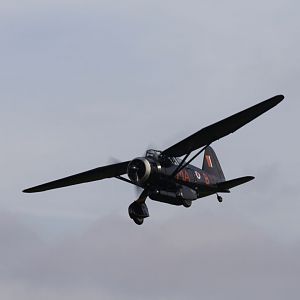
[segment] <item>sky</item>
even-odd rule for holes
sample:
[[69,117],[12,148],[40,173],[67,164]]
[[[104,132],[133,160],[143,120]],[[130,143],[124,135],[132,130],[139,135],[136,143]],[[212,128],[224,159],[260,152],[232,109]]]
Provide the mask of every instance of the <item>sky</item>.
[[[215,1],[148,1],[126,0],[120,1],[13,0],[0,2],[0,132],[1,136],[0,179],[0,293],[4,299],[39,299],[78,300],[83,298],[96,299],[231,299],[298,299],[300,292],[300,228],[299,224],[300,204],[298,192],[299,180],[298,100],[300,48],[299,31],[300,26],[299,3],[291,0]],[[285,94],[285,100],[267,113],[233,134],[213,143],[227,179],[249,175],[256,176],[255,180],[232,190],[221,204],[212,196],[198,200],[190,208],[176,207],[151,201],[147,202],[150,214],[142,226],[137,226],[128,218],[127,208],[137,198],[134,189],[125,183],[112,179],[35,194],[22,194],[24,188],[114,162],[129,160],[142,155],[147,148],[165,149],[201,128],[277,94]],[[198,158],[193,164],[202,166],[202,158]]]

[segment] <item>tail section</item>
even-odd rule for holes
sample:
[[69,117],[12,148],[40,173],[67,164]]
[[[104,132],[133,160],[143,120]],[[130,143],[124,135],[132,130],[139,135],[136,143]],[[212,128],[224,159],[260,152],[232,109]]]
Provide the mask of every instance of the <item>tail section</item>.
[[208,146],[205,151],[204,154],[202,170],[209,174],[214,176],[217,177],[220,182],[225,181],[225,177],[220,164],[216,155],[213,149],[209,146]]

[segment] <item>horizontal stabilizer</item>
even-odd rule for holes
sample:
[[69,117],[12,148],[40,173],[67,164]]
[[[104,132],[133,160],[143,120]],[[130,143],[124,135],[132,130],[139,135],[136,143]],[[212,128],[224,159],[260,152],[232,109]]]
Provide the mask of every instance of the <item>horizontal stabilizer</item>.
[[53,189],[60,188],[73,185],[100,180],[113,177],[119,176],[127,173],[127,169],[129,162],[130,161],[123,162],[111,165],[100,167],[84,172],[67,177],[53,181],[43,184],[27,189],[22,192],[26,193],[31,193],[40,192]]
[[239,185],[246,183],[254,179],[256,177],[250,176],[244,176],[246,177],[242,177],[234,179],[231,180],[218,183],[217,184],[218,191],[220,192],[225,191],[223,192],[228,192],[228,190]]

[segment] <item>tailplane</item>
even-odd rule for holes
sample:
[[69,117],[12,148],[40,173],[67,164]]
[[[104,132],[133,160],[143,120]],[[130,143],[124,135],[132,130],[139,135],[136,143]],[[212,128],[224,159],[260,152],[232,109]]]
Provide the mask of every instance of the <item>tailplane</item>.
[[237,186],[245,183],[250,181],[254,179],[254,177],[252,176],[243,176],[245,177],[236,178],[231,180],[218,183],[217,182],[217,186],[218,192],[229,192],[230,189]]
[[225,177],[220,164],[216,155],[213,149],[209,146],[205,149],[204,155],[202,169],[204,171],[209,174],[214,176],[218,178],[218,181],[222,182],[225,181]]

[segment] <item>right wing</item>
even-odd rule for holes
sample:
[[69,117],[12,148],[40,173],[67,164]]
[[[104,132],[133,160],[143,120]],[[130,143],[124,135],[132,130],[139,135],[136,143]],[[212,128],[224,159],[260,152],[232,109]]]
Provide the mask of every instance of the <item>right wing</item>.
[[197,149],[210,144],[215,141],[235,131],[275,106],[279,103],[284,99],[284,95],[278,95],[271,98],[242,111],[220,121],[204,128],[183,140],[163,151],[162,154],[168,156],[179,157],[186,154],[191,152]]
[[118,176],[122,175],[127,173],[127,168],[130,161],[126,161],[128,162],[123,162],[96,168],[91,170],[60,179],[46,183],[30,188],[24,190],[23,193],[31,193],[40,192],[53,189],[74,185],[88,182],[95,181]]

